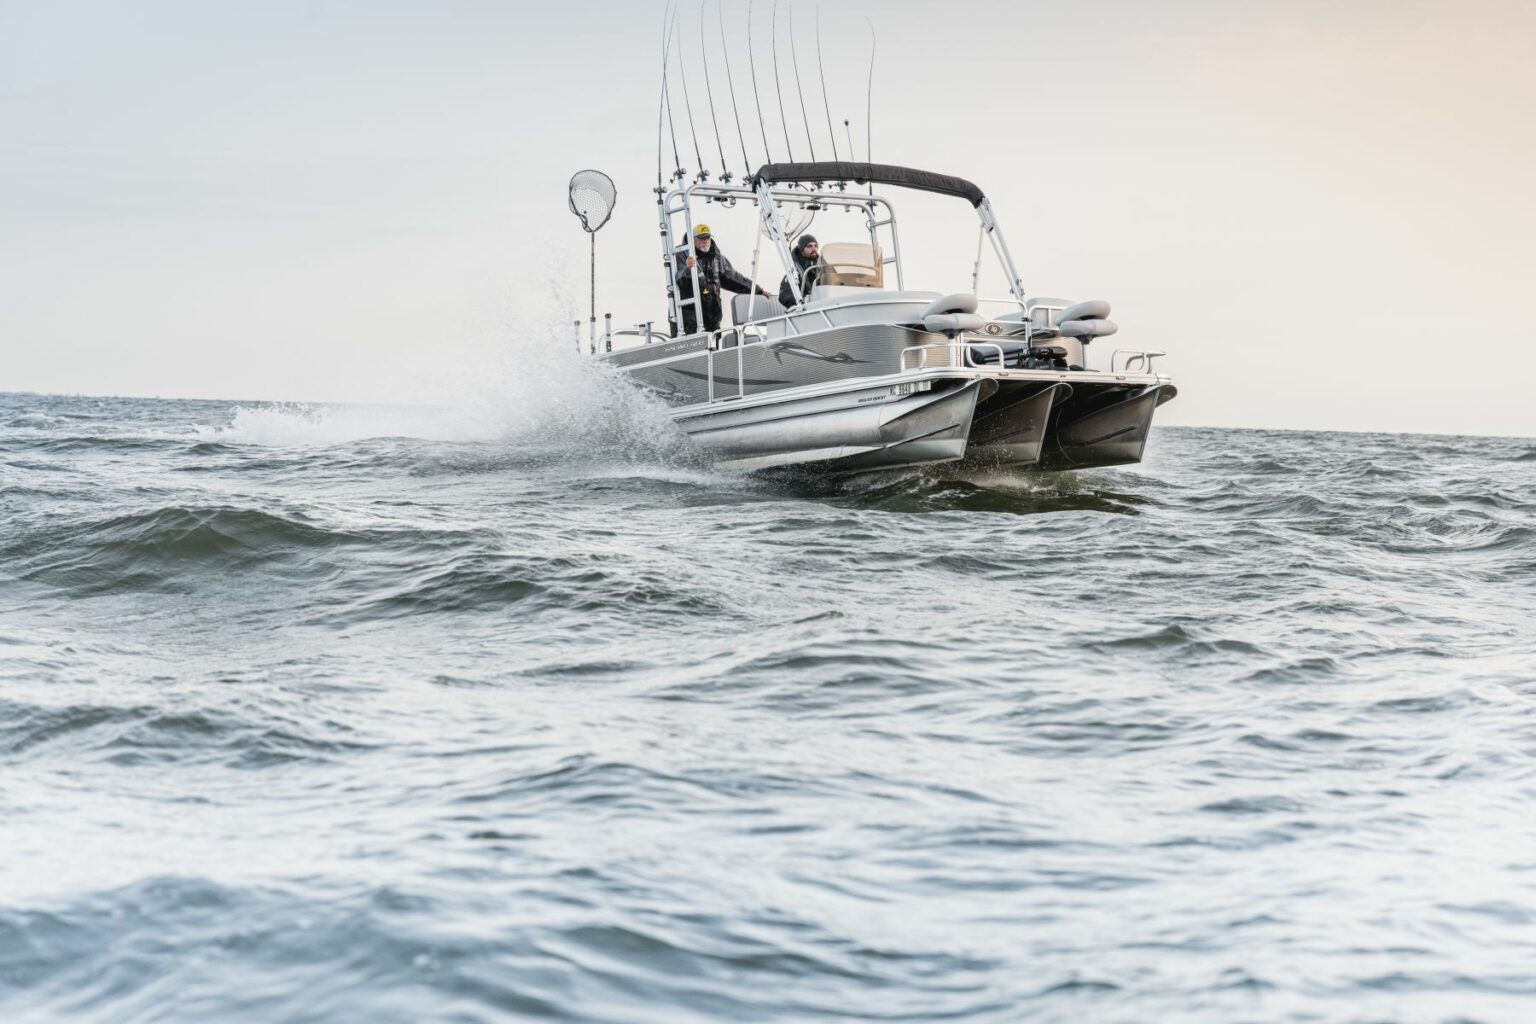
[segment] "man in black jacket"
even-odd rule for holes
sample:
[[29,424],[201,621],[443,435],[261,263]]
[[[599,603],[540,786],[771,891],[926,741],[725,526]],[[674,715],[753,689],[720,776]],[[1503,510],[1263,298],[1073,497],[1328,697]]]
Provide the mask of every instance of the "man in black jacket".
[[691,335],[697,331],[696,309],[691,300],[693,293],[693,268],[697,266],[705,331],[718,331],[721,326],[723,310],[720,296],[722,290],[744,294],[756,292],[767,299],[768,293],[760,288],[754,289],[752,282],[733,268],[730,262],[713,243],[709,225],[701,223],[694,228],[694,256],[685,247],[676,253],[678,270],[676,281],[683,322],[683,335]]
[[[818,262],[819,254],[819,244],[811,234],[803,234],[797,241],[792,253],[795,271],[798,276],[803,298],[808,295],[819,274]],[[779,290],[778,301],[788,310],[797,304],[791,287],[790,277],[786,276],[782,282]]]

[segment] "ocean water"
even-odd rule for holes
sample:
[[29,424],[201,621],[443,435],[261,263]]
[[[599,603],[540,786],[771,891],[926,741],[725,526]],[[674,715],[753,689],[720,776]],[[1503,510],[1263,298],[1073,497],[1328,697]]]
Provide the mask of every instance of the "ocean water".
[[850,481],[769,483],[713,468],[676,440],[659,411],[602,377],[514,387],[454,406],[374,408],[0,395],[0,1022],[976,1021],[1530,1021],[1536,1011],[1536,440],[1159,428],[1143,466],[1062,476],[893,474]]

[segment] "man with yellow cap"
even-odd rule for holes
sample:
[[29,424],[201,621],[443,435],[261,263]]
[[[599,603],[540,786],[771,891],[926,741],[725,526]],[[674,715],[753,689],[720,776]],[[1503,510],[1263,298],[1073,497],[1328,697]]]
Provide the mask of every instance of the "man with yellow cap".
[[[753,286],[751,281],[734,269],[730,262],[713,242],[711,230],[708,224],[700,223],[694,227],[693,253],[686,247],[677,251],[675,264],[678,268],[676,282],[683,322],[682,333],[689,336],[698,330],[695,306],[692,302],[694,269],[697,268],[705,331],[720,330],[723,312],[720,295],[723,290],[742,294],[755,293],[769,298],[767,291]],[[673,323],[673,331],[676,336],[677,325]]]

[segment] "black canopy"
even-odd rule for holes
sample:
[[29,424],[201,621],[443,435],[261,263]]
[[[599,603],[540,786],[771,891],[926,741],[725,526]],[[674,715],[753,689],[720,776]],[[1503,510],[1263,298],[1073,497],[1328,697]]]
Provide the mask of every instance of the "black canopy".
[[959,197],[967,200],[974,206],[979,206],[986,197],[977,186],[961,178],[893,165],[840,161],[771,163],[762,166],[754,177],[754,181],[779,182],[846,182],[887,184]]

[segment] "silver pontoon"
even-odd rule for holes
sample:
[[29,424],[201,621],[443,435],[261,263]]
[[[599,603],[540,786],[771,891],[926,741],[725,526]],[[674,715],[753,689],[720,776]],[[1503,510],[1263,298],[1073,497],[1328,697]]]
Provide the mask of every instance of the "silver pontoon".
[[[749,275],[754,284],[773,286],[761,280],[764,237],[788,275],[796,304],[787,310],[774,299],[734,295],[731,326],[675,338],[650,324],[602,335],[600,357],[669,404],[678,426],[726,465],[752,470],[791,466],[846,472],[952,461],[1062,470],[1140,462],[1156,408],[1177,394],[1171,378],[1153,371],[1158,352],[1124,348],[1112,351],[1106,365],[1090,366],[1090,344],[1117,332],[1107,303],[1026,296],[989,200],[976,185],[962,179],[899,166],[838,161],[766,164],[739,186],[704,180],[656,189],[670,322],[705,321],[695,267],[690,299],[679,296],[680,254],[693,252],[694,204],[754,205],[763,225]],[[942,295],[905,286],[895,207],[874,186],[892,186],[948,195],[970,203],[1009,286],[1006,299],[979,298],[980,245],[970,293]],[[833,206],[862,211],[868,242],[823,244],[816,280],[807,292],[797,278],[786,219]]]

